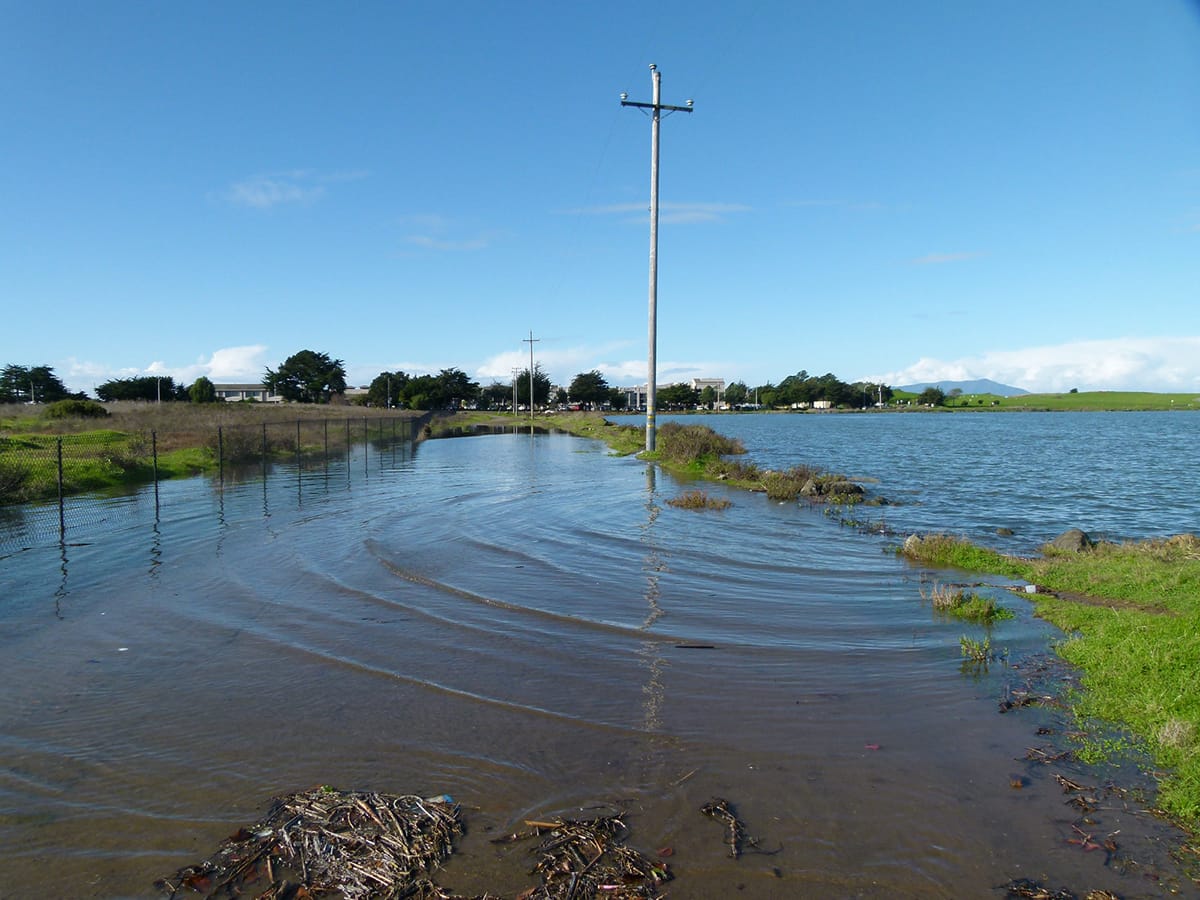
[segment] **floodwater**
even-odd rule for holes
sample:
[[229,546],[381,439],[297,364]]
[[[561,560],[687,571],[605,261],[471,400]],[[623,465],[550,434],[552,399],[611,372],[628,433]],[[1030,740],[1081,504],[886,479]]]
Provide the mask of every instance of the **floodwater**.
[[[940,619],[921,598],[922,579],[962,577],[912,568],[890,552],[896,538],[861,533],[816,510],[705,485],[734,502],[727,511],[680,511],[666,501],[690,487],[590,440],[515,432],[363,450],[344,464],[217,483],[205,478],[162,484],[157,510],[152,492],[97,503],[93,521],[0,558],[0,897],[154,897],[153,881],[212,854],[227,835],[263,816],[272,796],[317,786],[455,797],[469,831],[437,880],[453,892],[513,897],[534,884],[527,845],[491,843],[531,818],[624,810],[638,850],[671,849],[671,897],[990,897],[1021,877],[1078,892],[1106,888],[1124,897],[1196,896],[1168,855],[1177,833],[1114,795],[1085,823],[1052,776],[1098,785],[1110,777],[1132,785],[1137,773],[1027,761],[1027,748],[1061,745],[1062,715],[1035,707],[999,714],[1006,686],[1021,686],[1055,634],[996,578],[986,587],[1018,614],[990,633],[1009,658],[979,672],[962,667],[959,637],[984,638],[983,628]],[[881,507],[891,524],[945,516],[936,531],[979,532],[1005,525],[1033,544],[1072,525],[1133,536],[1200,529],[1194,496],[1178,497],[1179,479],[1196,470],[1195,416],[1069,418],[1021,416],[734,416],[713,424],[729,434],[741,427],[752,459],[771,465],[805,462],[879,479],[878,493],[905,491],[903,506]],[[714,795],[731,801],[760,848],[730,860],[721,826],[698,812]],[[1137,438],[1079,491],[1065,473],[1114,427]],[[1008,482],[1004,464],[1034,455],[1026,466],[1060,488]],[[1113,839],[1118,851],[1086,851],[1075,828]],[[1156,486],[1141,504],[1122,499],[1132,476]],[[1080,442],[1034,440],[1041,430],[1077,429]]]

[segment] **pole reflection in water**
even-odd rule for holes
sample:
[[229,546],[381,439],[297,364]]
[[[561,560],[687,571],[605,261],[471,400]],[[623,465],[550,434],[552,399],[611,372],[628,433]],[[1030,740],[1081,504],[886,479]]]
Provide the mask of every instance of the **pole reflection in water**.
[[[646,615],[639,627],[641,631],[649,633],[655,624],[662,617],[660,577],[668,566],[658,541],[655,526],[661,510],[657,500],[656,467],[652,462],[646,465],[646,522],[641,528],[640,539],[645,551],[642,569],[646,578],[645,600],[646,604]],[[666,661],[661,653],[662,642],[657,640],[645,640],[637,651],[647,672],[647,681],[643,688],[643,717],[642,726],[650,739],[651,749],[663,744],[663,708],[665,696],[663,677]],[[652,755],[647,764],[654,765],[658,760]]]
[[156,579],[162,564],[162,539],[159,520],[157,514],[152,525],[152,537],[150,551],[150,563],[147,572],[151,579]]
[[67,542],[59,540],[60,562],[59,568],[60,574],[59,584],[54,593],[55,615],[57,619],[65,619],[62,607],[64,601],[69,594],[68,583],[69,569],[68,565]]

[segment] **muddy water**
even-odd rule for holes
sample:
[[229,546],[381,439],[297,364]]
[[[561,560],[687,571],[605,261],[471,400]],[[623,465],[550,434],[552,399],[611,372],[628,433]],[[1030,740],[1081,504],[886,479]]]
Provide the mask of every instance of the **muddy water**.
[[[1016,877],[1143,897],[1195,890],[1175,875],[1167,853],[1173,834],[1131,807],[1094,814],[1100,835],[1121,831],[1119,855],[1083,851],[1055,772],[1092,783],[1111,774],[1024,761],[1026,750],[1054,740],[1036,731],[1063,727],[1051,710],[996,711],[1006,683],[1021,683],[1025,670],[994,663],[987,672],[962,671],[958,638],[983,630],[939,620],[920,599],[921,574],[887,552],[887,539],[854,534],[817,512],[736,493],[724,512],[679,511],[665,503],[683,487],[637,460],[613,458],[597,443],[556,435],[507,434],[428,442],[357,479],[317,470],[218,486],[200,479],[165,486],[157,521],[147,496],[133,498],[68,545],[38,545],[0,559],[0,897],[154,896],[153,880],[210,854],[230,832],[262,815],[271,796],[313,786],[451,795],[462,804],[469,832],[438,880],[453,891],[513,896],[532,884],[526,846],[490,843],[528,818],[614,807],[627,811],[634,845],[648,852],[671,847],[675,897],[1001,897],[999,887]],[[1000,594],[1018,615],[992,635],[1020,667],[1053,636],[1015,597]],[[763,851],[730,860],[720,826],[697,812],[713,795],[730,799]]]

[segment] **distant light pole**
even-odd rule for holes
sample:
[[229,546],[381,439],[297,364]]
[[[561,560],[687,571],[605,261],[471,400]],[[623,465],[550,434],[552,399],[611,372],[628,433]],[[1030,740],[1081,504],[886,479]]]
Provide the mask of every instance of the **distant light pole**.
[[518,385],[519,367],[512,367],[512,374],[513,395],[512,408],[512,412],[515,419],[517,414],[518,398]]
[[621,93],[621,105],[652,110],[650,225],[648,355],[646,451],[653,452],[656,444],[655,431],[656,384],[657,300],[657,249],[659,172],[659,127],[661,111],[693,112],[693,101],[689,99],[684,107],[660,104],[660,88],[661,76],[655,64],[650,64],[652,79],[652,103],[629,102],[627,93]]

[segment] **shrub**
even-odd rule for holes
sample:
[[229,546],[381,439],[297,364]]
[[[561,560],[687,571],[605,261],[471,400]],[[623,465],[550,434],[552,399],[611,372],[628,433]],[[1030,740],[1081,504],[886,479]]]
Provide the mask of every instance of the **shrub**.
[[53,419],[78,418],[104,418],[109,416],[108,410],[101,404],[91,400],[67,399],[52,403],[45,409],[45,417]]
[[662,459],[676,464],[687,465],[726,455],[742,454],[746,451],[740,440],[728,438],[717,433],[707,426],[690,425],[686,426],[670,421],[659,428],[657,434],[658,439],[657,448]]

